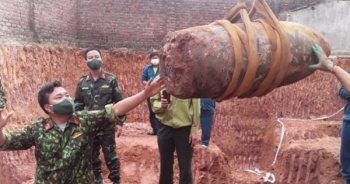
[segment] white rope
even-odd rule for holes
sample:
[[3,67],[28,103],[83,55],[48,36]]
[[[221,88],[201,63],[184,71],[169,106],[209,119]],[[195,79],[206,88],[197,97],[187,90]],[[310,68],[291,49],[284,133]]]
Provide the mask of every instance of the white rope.
[[264,182],[268,182],[273,183],[275,182],[275,178],[274,174],[268,172],[260,171],[260,170],[256,168],[255,170],[246,169],[245,171],[253,173],[259,175],[259,176],[265,173],[267,175],[263,176]]
[[284,135],[285,131],[285,127],[281,120],[298,121],[314,121],[327,119],[334,116],[340,112],[345,108],[343,106],[341,109],[334,113],[328,116],[324,117],[316,118],[308,120],[302,119],[285,118],[278,118],[277,120],[282,126],[281,131],[280,140],[277,150],[275,154],[274,160],[272,164],[273,166],[276,163],[277,157],[280,150]]
[[283,140],[285,131],[285,127],[280,118],[277,119],[277,120],[281,125],[282,126],[281,131],[280,140],[279,145],[275,154],[274,160],[272,164],[273,165],[275,164],[277,157],[278,154]]
[[[285,131],[285,127],[282,121],[280,120],[298,121],[315,121],[327,119],[334,116],[340,112],[345,108],[343,106],[341,109],[334,113],[328,116],[324,117],[316,118],[308,120],[302,119],[284,118],[278,118],[277,121],[282,125],[281,130],[280,141],[277,150],[275,154],[274,160],[272,164],[273,165],[276,163],[277,157],[281,147],[282,142],[284,137]],[[275,178],[274,174],[268,172],[260,171],[260,170],[256,168],[255,170],[246,169],[245,171],[253,173],[259,175],[259,176],[265,173],[267,175],[263,176],[264,182],[268,182],[273,183],[275,182]]]

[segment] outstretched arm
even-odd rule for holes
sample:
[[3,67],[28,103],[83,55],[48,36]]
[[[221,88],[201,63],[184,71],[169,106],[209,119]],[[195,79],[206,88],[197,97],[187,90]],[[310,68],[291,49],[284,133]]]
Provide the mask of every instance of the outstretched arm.
[[[147,84],[144,90],[130,97],[124,99],[114,104],[107,104],[104,110],[88,111],[87,112],[81,111],[76,112],[76,116],[83,118],[90,128],[90,131],[95,133],[109,125],[105,123],[106,117],[111,122],[124,121],[126,116],[122,116],[136,107],[143,102],[149,97],[154,95],[160,91],[163,87],[163,83],[162,80],[155,80],[157,81],[150,80]],[[84,116],[89,113],[92,116]]]
[[124,99],[115,104],[113,107],[116,115],[121,116],[125,114],[133,109],[143,102],[148,98],[160,92],[160,91],[163,87],[163,82],[161,79],[153,81],[152,79],[147,82],[147,83],[144,90],[130,97]]
[[319,61],[319,63],[314,65],[310,65],[309,68],[310,69],[317,69],[331,73],[333,73],[337,78],[348,93],[350,93],[350,74],[349,74],[344,70],[340,67],[334,64],[326,55],[320,46],[316,45],[315,44],[312,48],[314,53],[315,53]]

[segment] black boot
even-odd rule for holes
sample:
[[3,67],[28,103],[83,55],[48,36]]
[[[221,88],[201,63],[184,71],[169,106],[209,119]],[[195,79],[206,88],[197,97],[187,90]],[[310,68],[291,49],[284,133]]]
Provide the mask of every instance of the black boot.
[[103,181],[101,177],[95,177],[95,184],[103,184]]

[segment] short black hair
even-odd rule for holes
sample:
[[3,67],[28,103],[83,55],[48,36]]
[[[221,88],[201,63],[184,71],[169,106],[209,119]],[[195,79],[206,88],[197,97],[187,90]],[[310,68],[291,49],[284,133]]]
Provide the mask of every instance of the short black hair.
[[87,48],[84,52],[84,57],[86,61],[87,59],[87,53],[91,51],[95,51],[93,50],[97,51],[100,55],[102,59],[102,55],[100,51],[100,50],[94,47],[89,47],[91,48]]
[[150,59],[154,56],[158,56],[158,52],[154,52],[150,53]]
[[45,110],[44,105],[49,103],[48,96],[49,98],[49,94],[51,94],[54,90],[54,88],[58,87],[62,87],[61,83],[60,82],[56,80],[57,81],[51,82],[45,85],[39,90],[38,97],[38,102],[43,111],[47,114],[50,114]]

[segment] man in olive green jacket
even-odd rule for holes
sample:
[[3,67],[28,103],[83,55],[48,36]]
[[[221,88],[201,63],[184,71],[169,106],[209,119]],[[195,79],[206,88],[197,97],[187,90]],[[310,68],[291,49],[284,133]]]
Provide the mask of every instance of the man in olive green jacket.
[[197,136],[196,134],[200,117],[200,103],[199,99],[181,99],[171,96],[170,97],[170,103],[163,95],[163,89],[160,93],[150,98],[152,109],[155,112],[156,116],[160,121],[158,125],[159,130],[157,135],[158,139],[158,144],[160,155],[160,177],[159,184],[173,184],[173,178],[174,151],[176,150],[180,171],[180,177],[179,184],[192,184],[192,177],[191,164],[193,153],[193,148],[197,140]]

